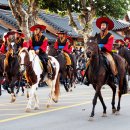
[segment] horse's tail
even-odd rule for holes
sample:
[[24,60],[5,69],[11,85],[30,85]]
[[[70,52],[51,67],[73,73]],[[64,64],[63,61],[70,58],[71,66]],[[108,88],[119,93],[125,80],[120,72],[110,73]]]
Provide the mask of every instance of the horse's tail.
[[126,94],[128,91],[128,85],[127,80],[125,75],[123,81],[122,94]]
[[55,85],[55,92],[54,90],[55,95],[57,98],[58,99],[60,92],[60,84],[59,86],[60,82],[60,74],[58,73]]

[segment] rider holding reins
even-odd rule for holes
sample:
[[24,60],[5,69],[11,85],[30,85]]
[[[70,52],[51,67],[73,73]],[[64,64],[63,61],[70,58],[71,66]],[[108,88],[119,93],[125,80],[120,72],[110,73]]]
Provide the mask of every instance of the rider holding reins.
[[58,38],[54,44],[54,48],[57,50],[59,50],[63,51],[63,53],[66,59],[66,63],[67,69],[71,68],[72,62],[71,64],[71,59],[69,55],[72,51],[72,47],[69,47],[70,43],[68,39],[67,40],[67,36],[65,32],[63,31],[61,31],[56,34],[58,34]]
[[[46,52],[47,51],[48,41],[47,37],[44,36],[42,32],[42,31],[46,29],[46,26],[37,24],[37,25],[32,26],[30,29],[30,31],[34,32],[33,33],[33,36],[31,38],[29,42],[29,47],[30,49],[34,49],[36,53],[37,54],[38,54],[40,59],[42,62],[44,68],[48,75],[48,79],[49,77],[51,80],[53,73],[52,75],[52,70],[51,63],[49,61],[48,56]],[[44,72],[43,72],[41,76],[41,79],[43,79],[45,75]]]
[[[109,62],[110,66],[110,72],[113,78],[114,80],[114,78],[117,74],[117,70],[114,59],[113,58],[111,54],[113,46],[114,40],[114,36],[108,31],[111,30],[114,28],[114,24],[113,21],[106,17],[101,17],[97,19],[96,22],[96,26],[100,29],[100,33],[96,34],[95,38],[97,39],[97,42],[101,51],[106,58]],[[87,67],[88,68],[90,62],[88,60]],[[89,85],[89,82],[86,84]]]

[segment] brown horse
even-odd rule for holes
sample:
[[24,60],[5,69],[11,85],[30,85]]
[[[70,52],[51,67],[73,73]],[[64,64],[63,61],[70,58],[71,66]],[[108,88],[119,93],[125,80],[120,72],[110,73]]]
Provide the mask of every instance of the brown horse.
[[24,48],[20,50],[19,55],[20,71],[23,72],[25,71],[25,77],[31,88],[30,92],[29,97],[28,103],[26,108],[26,112],[30,112],[31,111],[33,98],[35,99],[35,104],[34,108],[35,110],[39,109],[39,102],[37,94],[37,90],[40,79],[41,80],[40,76],[42,73],[43,71],[45,74],[45,76],[43,80],[44,80],[51,89],[50,95],[49,98],[47,105],[48,108],[51,105],[52,101],[52,100],[56,103],[58,102],[60,90],[59,81],[59,64],[57,60],[54,57],[50,56],[49,57],[50,61],[54,67],[55,73],[54,79],[49,79],[47,76],[47,74],[41,64],[40,60],[38,56],[33,49],[28,52],[29,51],[25,48]]
[[[12,97],[11,102],[14,102],[16,99],[15,93],[14,92],[15,82],[19,80],[19,75],[20,77],[19,73],[20,74],[19,70],[19,66],[18,57],[17,55],[14,55],[14,51],[13,49],[9,49],[6,54],[4,61],[4,70],[3,75],[4,73],[4,79],[6,80],[4,80],[7,86],[6,91],[7,89],[8,93],[10,93]],[[11,91],[8,90],[8,88],[9,86]]]
[[63,80],[63,84],[65,89],[67,92],[72,91],[72,88],[75,88],[75,82],[77,74],[76,65],[76,60],[74,56],[72,54],[70,57],[72,61],[72,69],[67,69],[66,66],[66,59],[64,55],[61,51],[57,51],[54,47],[55,46],[51,45],[49,46],[48,55],[54,56],[58,61],[60,65],[60,74],[62,75],[60,75]]
[[89,67],[87,71],[87,77],[89,81],[93,86],[93,87],[95,90],[95,94],[93,100],[93,106],[92,111],[90,116],[90,120],[92,120],[94,116],[95,112],[95,108],[97,101],[98,96],[103,108],[103,116],[106,116],[106,106],[103,99],[101,92],[101,89],[104,84],[108,84],[111,88],[113,92],[112,103],[112,109],[113,113],[114,113],[118,114],[120,110],[120,103],[122,94],[128,93],[127,92],[127,86],[126,75],[125,60],[118,55],[114,54],[113,53],[113,57],[115,61],[117,67],[119,80],[118,103],[117,108],[116,110],[115,103],[116,87],[113,80],[112,79],[108,70],[106,69],[103,56],[102,55],[100,52],[98,45],[95,39],[91,37],[92,38],[89,38],[86,44],[87,47],[86,52],[88,56],[89,54],[90,59],[90,63]]
[[118,54],[124,58],[128,64],[127,69],[129,75],[130,77],[130,51],[127,47],[115,45],[115,47],[118,51]]

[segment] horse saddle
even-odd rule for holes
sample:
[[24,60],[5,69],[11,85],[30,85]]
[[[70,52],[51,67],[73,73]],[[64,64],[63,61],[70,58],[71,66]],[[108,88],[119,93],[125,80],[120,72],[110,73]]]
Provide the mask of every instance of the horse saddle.
[[[111,71],[111,72],[115,77],[117,75],[118,71],[117,72],[117,67],[115,62],[114,59],[111,54],[106,52],[107,53],[103,53],[103,58],[107,67],[107,70],[112,70]],[[108,68],[108,66],[109,66],[109,67]],[[109,68],[110,68],[111,69],[109,69]]]
[[[43,61],[39,60],[40,65],[42,69],[45,69],[45,72],[49,73],[48,74],[48,78],[52,79],[52,81],[55,77],[56,72],[56,68],[55,63],[52,62],[51,57],[48,57],[48,63],[47,61]],[[42,77],[42,76],[41,75],[41,77]],[[43,75],[43,77],[44,77],[44,76]]]

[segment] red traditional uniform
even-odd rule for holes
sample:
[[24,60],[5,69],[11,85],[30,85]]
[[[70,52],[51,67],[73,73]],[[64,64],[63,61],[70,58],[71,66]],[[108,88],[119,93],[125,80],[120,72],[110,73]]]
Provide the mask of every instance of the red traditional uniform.
[[[127,38],[124,38],[125,43],[126,41],[125,46],[129,48],[127,49],[130,49],[130,38],[126,37]],[[127,43],[127,44],[126,45],[126,43]]]
[[40,41],[37,41],[33,38],[29,40],[29,45],[30,49],[34,49],[35,50],[40,49],[44,52],[48,51],[47,50],[48,43],[48,39],[46,38],[42,35]]
[[[65,35],[64,36],[64,38],[62,39],[58,38],[54,44],[54,48],[58,50],[59,48],[59,50],[63,50],[67,63],[65,64],[69,67],[70,67],[72,63],[71,64],[71,59],[69,55],[72,51],[72,48],[69,48],[70,43],[68,39],[67,39]],[[62,35],[65,34],[63,31],[60,32],[56,34],[62,34]],[[64,40],[63,41],[63,39],[64,39]]]
[[67,39],[63,42],[61,43],[60,39],[58,39],[54,44],[54,48],[57,49],[61,49],[66,52],[69,53],[73,52],[72,51],[72,48],[69,48],[69,41]]

